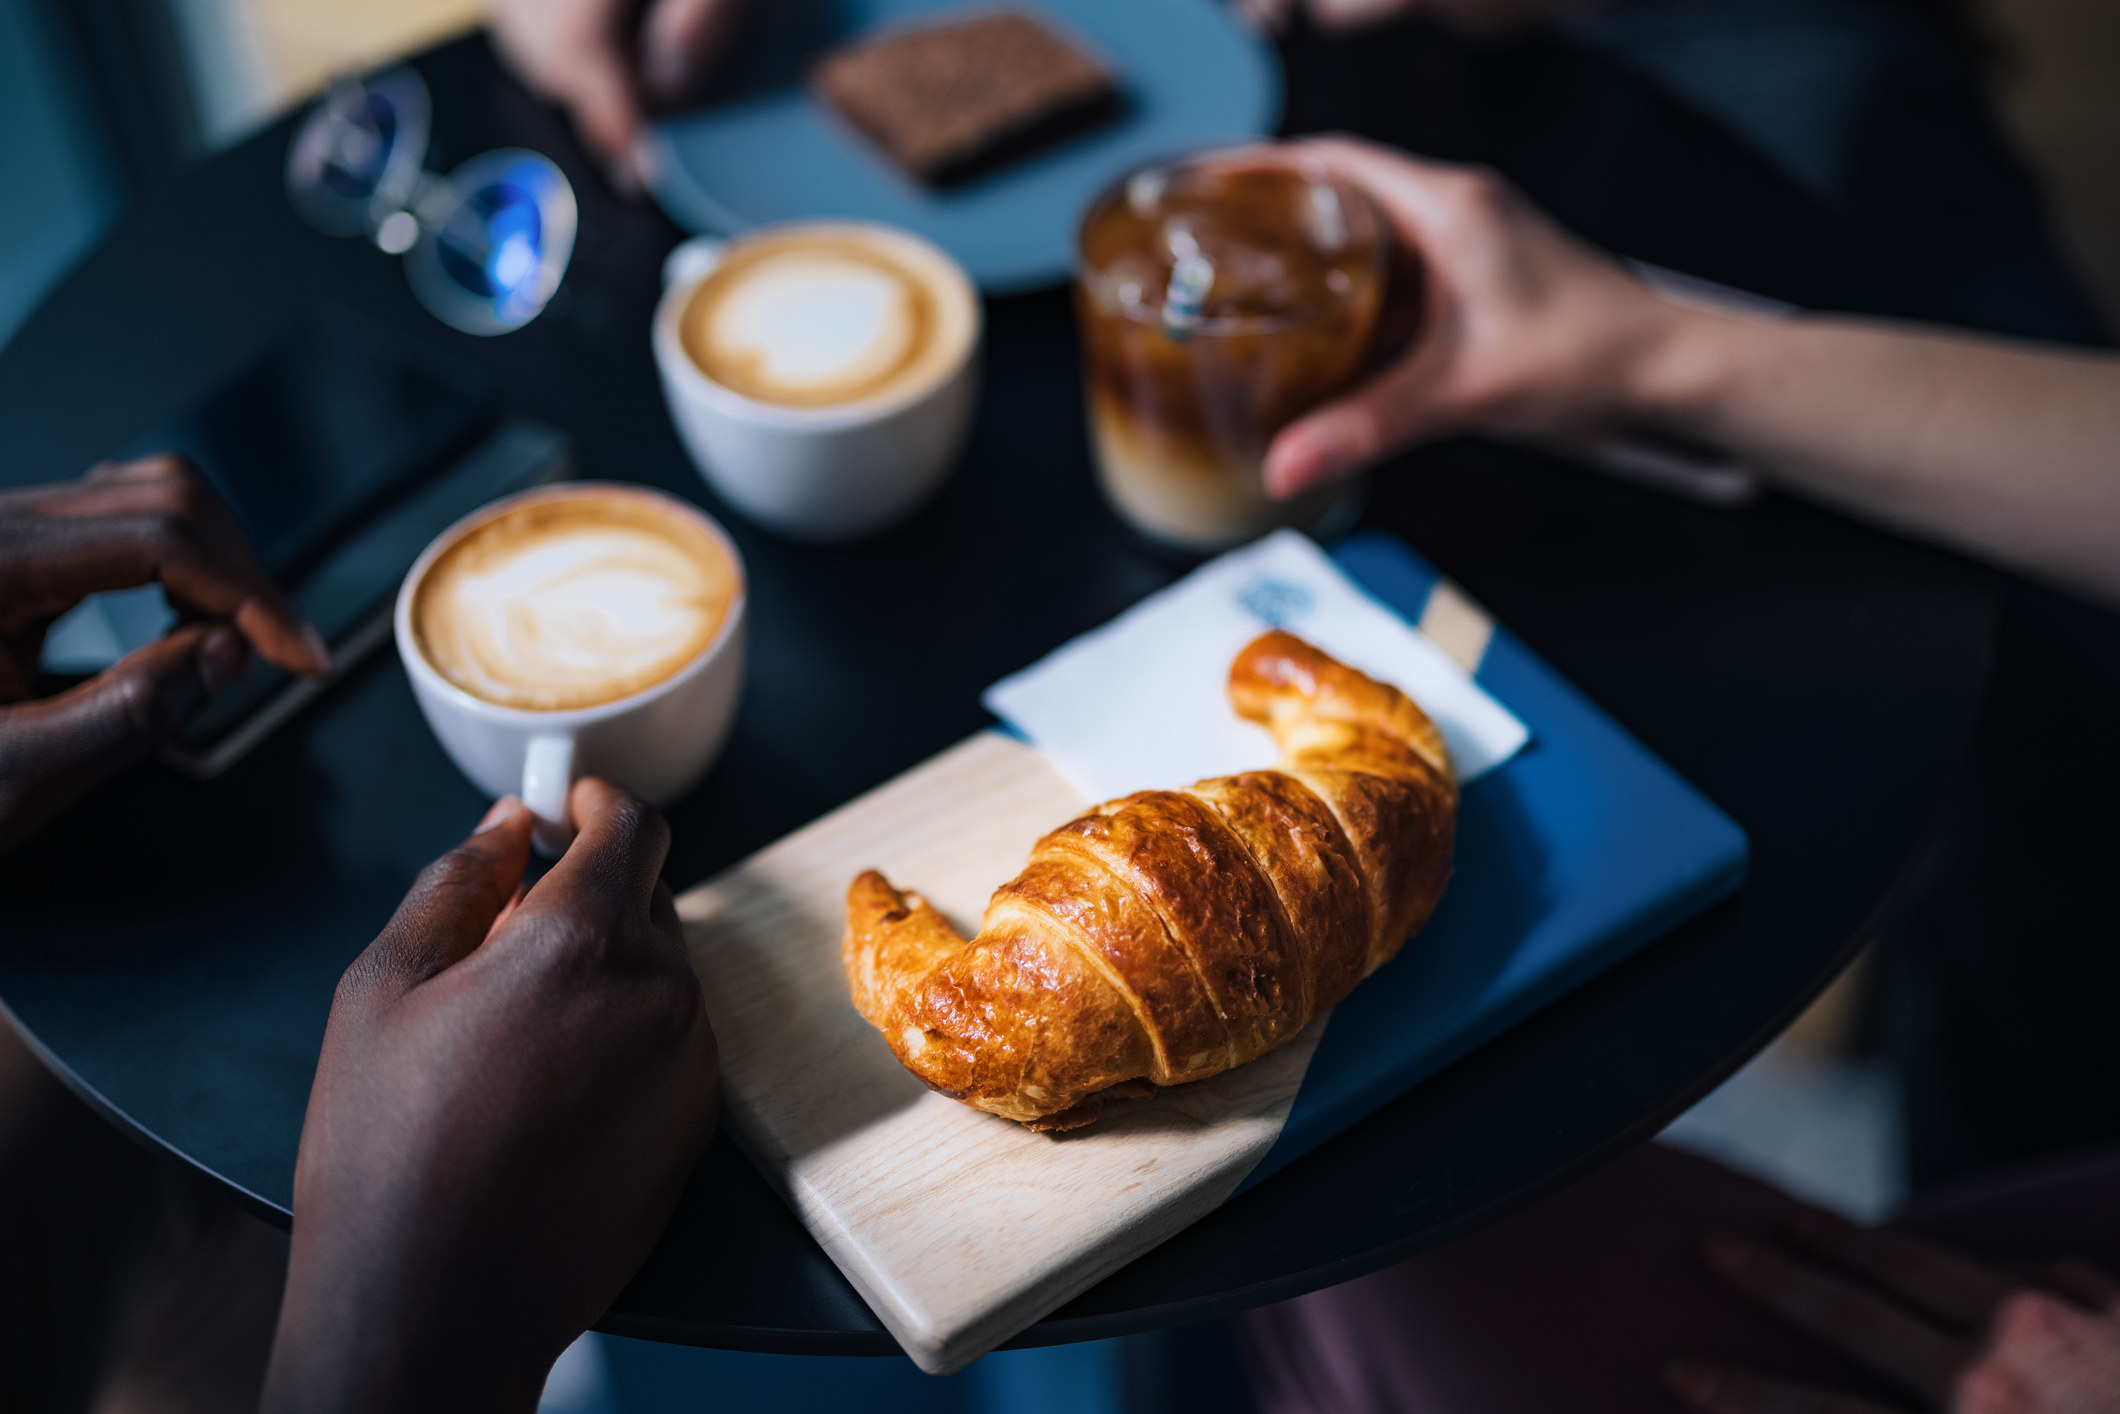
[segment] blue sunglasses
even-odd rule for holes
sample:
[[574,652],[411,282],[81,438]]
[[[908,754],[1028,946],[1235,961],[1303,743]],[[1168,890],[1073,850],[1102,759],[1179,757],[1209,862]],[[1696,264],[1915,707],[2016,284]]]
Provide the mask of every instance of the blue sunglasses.
[[330,235],[367,237],[387,253],[406,255],[408,279],[417,298],[436,317],[468,334],[493,335],[513,331],[534,319],[553,298],[571,258],[577,227],[576,199],[564,175],[548,158],[529,150],[505,149],[474,157],[444,177],[424,170],[431,111],[427,86],[410,68],[396,67],[371,76],[343,81],[331,87],[306,120],[289,150],[286,178],[290,200],[308,222]]

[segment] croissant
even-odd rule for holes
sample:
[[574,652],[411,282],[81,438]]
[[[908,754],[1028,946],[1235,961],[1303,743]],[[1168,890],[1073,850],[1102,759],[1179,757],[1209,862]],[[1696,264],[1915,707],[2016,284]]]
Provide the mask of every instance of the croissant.
[[1254,1059],[1288,1040],[1392,956],[1434,910],[1450,874],[1458,790],[1442,735],[1416,703],[1281,630],[1253,640],[1232,663],[1227,691],[1237,713],[1270,729],[1284,754],[1280,766],[1112,800],[1039,839],[1023,872],[992,895],[980,935],[968,941],[933,907],[871,869],[851,883],[843,958],[855,1005],[910,1071],[932,1088],[975,1107],[1049,1131],[1094,1121],[1106,1100],[1200,1080]]

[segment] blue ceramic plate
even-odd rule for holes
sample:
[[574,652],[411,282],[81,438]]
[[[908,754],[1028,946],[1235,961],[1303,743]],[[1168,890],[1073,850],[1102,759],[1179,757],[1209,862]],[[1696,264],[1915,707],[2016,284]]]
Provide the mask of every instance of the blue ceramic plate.
[[1129,104],[1120,120],[948,191],[931,192],[900,172],[882,153],[806,92],[801,77],[824,48],[876,27],[997,8],[984,0],[764,0],[724,97],[713,106],[657,124],[649,138],[657,168],[654,195],[675,220],[694,230],[730,235],[769,222],[829,217],[875,220],[918,232],[955,255],[985,292],[1002,293],[1058,282],[1070,272],[1076,219],[1096,192],[1121,173],[1151,160],[1270,133],[1280,113],[1280,78],[1273,53],[1217,0],[1054,0],[1018,5],[1105,62],[1117,76]]

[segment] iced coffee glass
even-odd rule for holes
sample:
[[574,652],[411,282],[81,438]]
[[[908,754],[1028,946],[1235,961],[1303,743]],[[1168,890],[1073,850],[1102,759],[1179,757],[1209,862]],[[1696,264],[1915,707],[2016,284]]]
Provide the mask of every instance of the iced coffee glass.
[[1286,524],[1316,528],[1354,505],[1360,489],[1344,482],[1280,503],[1267,497],[1259,475],[1266,448],[1278,429],[1355,381],[1362,370],[1383,295],[1389,250],[1377,212],[1363,193],[1285,155],[1255,151],[1201,156],[1134,172],[1094,201],[1079,230],[1075,296],[1084,349],[1088,411],[1102,489],[1125,519],[1153,540],[1194,552],[1224,549]]

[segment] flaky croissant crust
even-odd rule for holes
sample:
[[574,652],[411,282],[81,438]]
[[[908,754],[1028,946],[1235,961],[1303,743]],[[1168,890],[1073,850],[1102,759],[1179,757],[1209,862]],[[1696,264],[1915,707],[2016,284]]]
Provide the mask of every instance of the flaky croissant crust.
[[1227,691],[1237,713],[1270,729],[1284,753],[1279,768],[1202,781],[1182,791],[1148,791],[1105,804],[1041,838],[1022,873],[994,893],[978,937],[968,940],[924,900],[869,870],[851,884],[843,959],[856,1009],[881,1032],[903,1064],[931,1087],[975,1107],[1047,1130],[1091,1122],[1114,1086],[1187,1084],[1252,1060],[1288,1040],[1391,957],[1432,912],[1450,875],[1457,793],[1450,757],[1433,722],[1408,697],[1278,630],[1250,642],[1232,664]]

